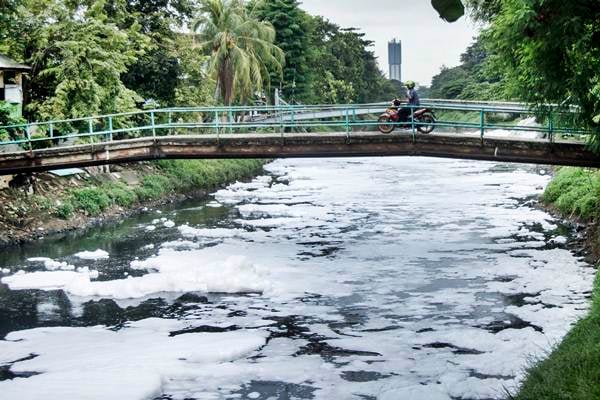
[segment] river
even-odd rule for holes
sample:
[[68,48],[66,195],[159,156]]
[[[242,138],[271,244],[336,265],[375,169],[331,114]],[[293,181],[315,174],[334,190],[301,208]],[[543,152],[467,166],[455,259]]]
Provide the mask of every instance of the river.
[[548,168],[530,166],[420,158],[278,160],[266,166],[264,174],[250,182],[233,184],[205,199],[156,210],[81,234],[52,238],[1,251],[0,272],[0,399],[53,399],[413,399],[418,400],[499,399],[516,388],[528,363],[558,343],[573,323],[587,311],[594,270],[568,248],[574,233],[534,205],[549,179]]

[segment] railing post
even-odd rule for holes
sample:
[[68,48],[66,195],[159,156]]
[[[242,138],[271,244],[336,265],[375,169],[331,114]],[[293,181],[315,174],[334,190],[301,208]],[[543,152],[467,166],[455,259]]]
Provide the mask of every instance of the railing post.
[[214,120],[215,128],[217,136],[219,135],[219,118],[218,111],[215,111]]
[[52,123],[49,123],[49,130],[50,138],[53,138],[54,134],[53,125]]
[[414,114],[415,110],[413,105],[411,103],[410,107],[411,111],[411,123],[412,133],[413,143],[416,142],[416,127],[414,118]]
[[481,109],[480,114],[480,132],[481,144],[483,145],[484,140],[485,126],[485,113],[484,109]]
[[278,106],[278,110],[280,117],[280,132],[283,136],[284,128],[284,119],[282,110],[281,106]]
[[150,114],[151,122],[152,134],[154,138],[156,136],[155,121],[155,116],[154,111],[151,111]]
[[172,111],[169,111],[168,116],[169,134],[169,135],[173,135],[172,121],[172,117],[173,115]]
[[230,108],[228,110],[228,121],[229,133],[233,133],[233,114]]
[[93,144],[95,137],[93,135],[93,125],[91,117],[89,120],[88,118],[88,132],[90,136],[91,141]]
[[28,143],[29,149],[30,151],[34,149],[32,147],[31,138],[30,125],[25,125],[26,135]]
[[113,139],[113,121],[112,116],[109,116],[108,119],[108,133],[107,137],[108,141],[112,141]]
[[549,142],[552,143],[554,142],[554,130],[553,115],[552,110],[549,111],[548,122]]
[[350,132],[349,115],[349,111],[351,111],[347,108],[345,111],[345,126],[347,139],[349,139]]

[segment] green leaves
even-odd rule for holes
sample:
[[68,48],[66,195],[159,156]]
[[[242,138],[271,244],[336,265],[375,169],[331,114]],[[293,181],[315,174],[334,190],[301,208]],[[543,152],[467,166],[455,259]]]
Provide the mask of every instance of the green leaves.
[[275,32],[272,25],[258,20],[253,13],[253,9],[248,10],[242,0],[202,0],[200,9],[201,15],[195,22],[193,26],[199,37],[200,47],[204,54],[209,56],[209,72],[216,81],[222,99],[226,105],[230,105],[236,100],[245,101],[257,92],[262,92],[264,88],[269,86],[269,66],[280,72],[284,61],[284,52],[274,44]]
[[275,69],[270,69],[270,75],[272,86],[281,88],[283,97],[291,101],[295,100],[306,101],[310,96],[310,72],[307,60],[314,50],[309,43],[310,28],[308,15],[300,9],[298,0],[279,0],[277,1],[257,1],[253,11],[259,19],[265,20],[272,24],[276,32],[275,44],[285,52],[286,61],[282,71]]
[[463,16],[465,11],[464,6],[460,0],[431,0],[432,5],[440,15],[441,18],[449,22],[454,22]]
[[544,103],[553,103],[579,106],[580,112],[579,119],[576,123],[578,128],[589,128],[597,134],[591,136],[593,148],[600,151],[600,100],[600,90],[598,84],[600,80],[600,38],[600,8],[597,0],[582,0],[575,2],[567,2],[560,0],[504,0],[500,8],[491,21],[491,25],[485,33],[490,48],[496,55],[497,64],[501,69],[509,84],[508,88],[513,96],[536,105],[539,111],[544,112]]

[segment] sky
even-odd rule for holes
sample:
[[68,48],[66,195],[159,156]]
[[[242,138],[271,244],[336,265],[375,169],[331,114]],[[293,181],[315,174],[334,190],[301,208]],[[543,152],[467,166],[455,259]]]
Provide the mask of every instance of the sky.
[[314,15],[320,15],[343,27],[353,27],[360,28],[366,34],[366,38],[375,42],[374,49],[382,70],[387,74],[388,70],[387,44],[391,39],[396,38],[402,41],[403,53],[402,80],[413,80],[422,85],[429,86],[432,77],[438,73],[443,65],[450,67],[460,64],[460,56],[477,35],[478,29],[477,25],[465,17],[452,24],[442,20],[432,6],[430,0],[300,0],[303,9]]

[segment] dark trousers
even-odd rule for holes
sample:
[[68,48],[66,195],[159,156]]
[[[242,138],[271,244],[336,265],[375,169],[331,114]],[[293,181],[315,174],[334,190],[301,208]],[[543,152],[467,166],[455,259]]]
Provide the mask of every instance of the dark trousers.
[[398,114],[400,123],[401,122],[405,122],[410,120],[411,113],[411,109],[407,107],[399,109]]

